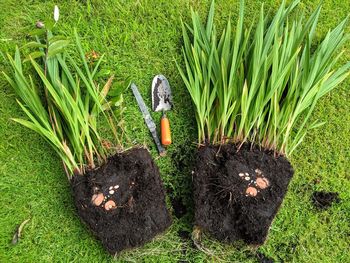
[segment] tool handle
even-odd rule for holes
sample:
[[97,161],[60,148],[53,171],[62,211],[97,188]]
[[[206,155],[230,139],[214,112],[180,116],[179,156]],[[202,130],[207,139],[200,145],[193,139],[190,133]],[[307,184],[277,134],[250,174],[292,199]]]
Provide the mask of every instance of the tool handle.
[[164,112],[163,115],[161,119],[161,141],[164,146],[170,145],[172,143],[171,139],[171,135],[170,124],[169,120],[166,116]]

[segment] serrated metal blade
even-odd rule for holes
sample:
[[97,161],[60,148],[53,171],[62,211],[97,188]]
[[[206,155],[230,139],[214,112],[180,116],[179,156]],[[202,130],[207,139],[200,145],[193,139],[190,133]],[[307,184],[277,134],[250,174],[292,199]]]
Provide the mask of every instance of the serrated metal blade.
[[132,91],[135,97],[141,112],[142,112],[143,117],[146,124],[152,136],[157,147],[158,151],[161,156],[165,156],[165,150],[162,146],[159,139],[156,128],[156,126],[149,112],[137,87],[133,82],[131,86]]

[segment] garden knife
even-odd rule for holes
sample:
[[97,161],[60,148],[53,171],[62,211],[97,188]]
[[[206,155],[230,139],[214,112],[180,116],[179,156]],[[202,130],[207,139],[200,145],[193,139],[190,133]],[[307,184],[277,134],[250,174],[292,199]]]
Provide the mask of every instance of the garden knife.
[[136,99],[141,112],[142,112],[145,122],[151,133],[157,147],[160,156],[165,156],[166,153],[160,142],[158,135],[157,136],[156,126],[147,108],[137,87],[134,83],[131,83],[131,88]]

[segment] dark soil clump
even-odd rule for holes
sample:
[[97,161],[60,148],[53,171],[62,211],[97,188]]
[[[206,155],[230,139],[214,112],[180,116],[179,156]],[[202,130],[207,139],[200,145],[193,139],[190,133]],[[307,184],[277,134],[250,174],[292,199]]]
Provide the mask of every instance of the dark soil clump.
[[[144,149],[133,149],[123,153],[117,154],[110,158],[106,164],[98,169],[89,172],[82,176],[75,176],[72,181],[72,185],[76,208],[81,219],[89,228],[98,239],[100,239],[104,247],[112,254],[119,252],[125,249],[136,247],[142,245],[160,233],[166,230],[171,224],[171,219],[166,207],[165,198],[165,194],[159,172],[148,151]],[[92,196],[97,193],[102,193],[105,198],[102,204],[98,206],[92,202]],[[105,208],[108,201],[114,202],[117,205],[108,211]]]
[[183,216],[187,213],[187,209],[183,202],[181,198],[171,198],[171,203],[174,210],[174,213],[177,218],[181,218]]
[[287,191],[288,185],[293,175],[293,170],[288,160],[283,157],[274,157],[273,152],[262,151],[258,148],[245,145],[238,151],[235,145],[230,144],[219,146],[206,146],[199,149],[197,161],[193,174],[195,210],[195,224],[219,240],[226,242],[232,242],[238,240],[243,240],[249,244],[258,245],[263,244],[266,238],[271,224],[278,210]]
[[322,210],[329,208],[334,202],[338,202],[340,201],[339,194],[336,192],[332,192],[318,191],[320,192],[315,192],[313,193],[311,198],[313,203],[315,207],[319,209],[324,209]]
[[256,256],[259,261],[259,263],[273,263],[275,262],[272,258],[268,257],[262,253],[261,252],[257,252]]
[[178,232],[178,236],[183,240],[190,240],[191,238],[191,236],[189,232],[184,230],[179,230]]

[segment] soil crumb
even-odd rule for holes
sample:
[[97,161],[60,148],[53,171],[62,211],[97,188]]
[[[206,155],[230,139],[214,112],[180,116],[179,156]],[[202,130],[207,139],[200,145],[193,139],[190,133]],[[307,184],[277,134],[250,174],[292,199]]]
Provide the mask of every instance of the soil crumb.
[[334,202],[337,203],[340,201],[339,194],[336,192],[317,191],[313,193],[311,198],[312,202],[316,208],[324,210],[330,207]]
[[[287,191],[288,185],[293,175],[293,168],[285,157],[274,157],[273,152],[262,151],[257,147],[252,147],[246,144],[237,152],[236,146],[232,144],[227,145],[215,146],[211,145],[202,147],[199,150],[193,176],[195,211],[195,224],[211,234],[215,238],[221,241],[231,243],[237,240],[244,240],[247,244],[258,245],[263,244],[267,236],[271,224],[278,210]],[[256,184],[259,178],[268,183],[265,188]],[[248,186],[256,189],[256,195],[249,195]]]
[[[171,225],[171,218],[166,207],[165,197],[165,193],[158,169],[147,150],[138,148],[134,148],[125,152],[112,156],[107,163],[98,169],[89,172],[82,176],[74,176],[72,182],[72,188],[77,211],[81,219],[89,228],[98,239],[100,239],[104,247],[112,254],[118,253],[123,250],[143,245],[160,233],[166,230]],[[105,198],[101,205],[97,206],[91,201],[93,196],[102,192]],[[106,210],[105,204],[111,200],[117,205],[111,209]]]

